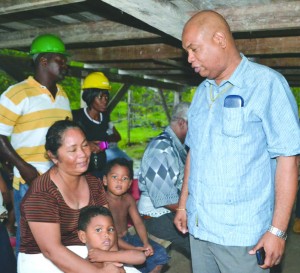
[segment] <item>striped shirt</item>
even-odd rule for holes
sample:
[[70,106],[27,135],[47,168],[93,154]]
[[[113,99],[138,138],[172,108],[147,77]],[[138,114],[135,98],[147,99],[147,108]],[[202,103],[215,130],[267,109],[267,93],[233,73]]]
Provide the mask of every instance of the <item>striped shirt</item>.
[[[300,153],[300,136],[298,112],[297,105],[292,93],[284,77],[272,69],[252,62],[243,56],[242,61],[228,80],[222,82],[218,85],[212,80],[206,80],[198,87],[188,113],[189,127],[186,142],[190,149],[190,169],[188,185],[189,189],[187,204],[189,232],[196,238],[218,244],[229,246],[248,246],[255,245],[271,224],[274,210],[276,157],[296,155]],[[225,97],[231,95],[238,95],[244,99],[244,106],[232,108],[224,106]]]
[[[47,171],[51,165],[50,161],[45,156],[45,136],[50,126],[56,121],[72,117],[69,101],[65,92],[58,86],[58,91],[54,99],[49,90],[44,86],[37,82],[31,75],[29,78],[8,88],[0,97],[0,135],[11,137],[11,143],[13,147],[22,159],[34,166],[41,174]],[[14,188],[19,190],[19,182],[24,183],[24,180],[21,178],[18,170],[14,167]]]
[[[29,227],[28,222],[35,222],[56,223],[60,223],[61,241],[64,246],[77,245],[84,245],[79,239],[77,233],[78,221],[80,210],[72,209],[66,204],[60,192],[55,184],[51,180],[49,170],[46,173],[40,176],[32,183],[21,204],[21,240],[20,252],[31,254],[36,254],[41,252],[33,236]],[[104,187],[102,182],[93,176],[89,175],[86,175],[87,182],[90,190],[90,194],[89,205],[103,205],[107,204]]]

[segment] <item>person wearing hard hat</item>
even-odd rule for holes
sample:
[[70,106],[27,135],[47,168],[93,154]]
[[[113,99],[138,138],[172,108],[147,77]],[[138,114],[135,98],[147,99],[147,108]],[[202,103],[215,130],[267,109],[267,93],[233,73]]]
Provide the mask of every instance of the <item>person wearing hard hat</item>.
[[98,177],[102,177],[102,172],[106,162],[106,155],[105,151],[108,147],[108,142],[117,142],[122,138],[114,126],[111,133],[108,132],[110,119],[107,109],[110,94],[111,86],[106,76],[101,72],[92,72],[84,79],[82,87],[83,91],[82,96],[83,101],[86,103],[87,107],[72,111],[74,121],[80,124],[85,132],[92,151],[89,168],[89,172]]
[[[30,184],[38,175],[45,172],[51,167],[51,163],[45,156],[45,136],[49,128],[55,121],[72,117],[69,100],[66,94],[57,83],[63,79],[67,71],[67,54],[64,43],[59,37],[51,34],[44,34],[36,37],[32,42],[29,54],[32,58],[34,66],[34,75],[21,82],[9,87],[0,97],[0,107],[1,111],[0,120],[0,156],[14,166],[14,176],[13,180],[14,194],[14,207],[17,223],[19,226],[20,218],[20,203]],[[16,252],[17,254],[20,242],[20,228],[17,226]]]

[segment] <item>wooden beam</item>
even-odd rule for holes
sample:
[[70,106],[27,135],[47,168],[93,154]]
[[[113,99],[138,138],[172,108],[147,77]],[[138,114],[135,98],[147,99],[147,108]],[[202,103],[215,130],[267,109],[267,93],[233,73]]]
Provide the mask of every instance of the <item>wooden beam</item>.
[[[103,62],[112,61],[119,62],[117,61],[155,59],[159,60],[177,58],[186,59],[185,53],[182,49],[162,44],[153,44],[151,45],[123,46],[117,47],[92,48],[86,49],[71,50],[72,58],[79,61],[88,62],[99,61]],[[289,54],[300,54],[300,36],[295,36],[293,37],[278,37],[268,38],[244,39],[236,40],[237,48],[246,55],[252,56],[259,55]]]
[[14,31],[9,33],[5,32],[0,33],[0,48],[20,48],[29,47],[33,39],[38,35],[45,33],[52,33],[60,36],[66,45],[71,44],[78,44],[76,43],[85,44],[99,42],[103,43],[104,42],[121,41],[133,39],[141,39],[158,38],[158,35],[118,23],[106,20],[101,21],[66,25],[58,27],[46,28],[41,29],[39,28],[33,28],[28,30]]
[[146,86],[151,87],[164,89],[177,91],[181,92],[185,90],[187,87],[187,85],[173,82],[168,82],[164,81],[161,79],[146,79],[141,77],[137,77],[126,75],[120,75],[112,73],[107,73],[107,77],[113,82],[119,82],[127,84],[142,86]]
[[[277,58],[273,57],[275,58],[258,58],[257,61],[258,63],[271,67],[275,68],[278,67],[300,67],[300,57],[285,57]],[[300,81],[300,76],[299,79]]]
[[217,8],[216,11],[223,15],[228,22],[233,32],[241,32],[258,31],[275,30],[290,29],[299,28],[300,24],[300,1],[284,1],[264,1],[263,4],[262,1],[252,4],[250,0],[248,5],[243,4],[241,7],[227,5],[227,8]]
[[118,103],[123,97],[127,92],[131,85],[132,84],[128,83],[123,85],[122,86],[115,95],[109,102],[107,109],[108,113],[111,113]]
[[6,14],[18,12],[23,12],[23,11],[36,9],[54,6],[69,4],[74,3],[83,2],[86,0],[1,0],[0,12],[0,16],[2,14]]
[[140,0],[123,1],[115,0],[101,0],[109,4],[166,33],[180,40],[183,27],[186,21],[195,13],[199,10],[206,9],[212,9],[216,10],[226,18],[233,32],[241,32],[258,31],[299,28],[300,24],[300,18],[299,14],[300,8],[300,1],[282,1],[275,3],[272,1],[264,1],[263,5],[260,1],[250,1],[249,5],[240,6],[240,1],[201,1],[180,0],[168,1],[144,0],[142,6]]
[[264,38],[250,39],[246,39],[236,40],[236,44],[239,50],[245,54],[250,55],[260,55],[268,54],[266,55],[281,54],[289,54],[300,53],[300,36],[295,36],[293,37],[282,37]]
[[110,47],[98,48],[82,49],[70,50],[71,55],[74,60],[85,62],[91,62],[97,60],[97,62],[101,61],[105,62],[109,61],[130,60],[160,59],[164,59],[175,58],[181,57],[184,53],[182,49],[167,45],[163,44],[153,44],[151,45],[140,45],[130,46]]
[[[113,6],[150,25],[178,39],[181,39],[181,33],[184,23],[188,20],[189,16],[187,13],[188,9],[190,11],[196,10],[196,7],[191,4],[190,1],[181,1],[181,6],[177,5],[179,1],[167,1],[147,0],[142,2],[142,5],[140,0],[123,1],[115,0],[104,0],[102,1]],[[176,2],[175,4],[172,2]]]

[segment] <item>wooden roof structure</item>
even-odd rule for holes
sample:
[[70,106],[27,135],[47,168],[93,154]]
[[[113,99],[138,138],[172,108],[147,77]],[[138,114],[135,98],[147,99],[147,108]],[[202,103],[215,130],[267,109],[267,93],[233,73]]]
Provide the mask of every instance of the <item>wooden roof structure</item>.
[[[116,0],[1,0],[0,11],[0,48],[7,48],[28,51],[32,40],[38,35],[44,33],[52,33],[60,36],[71,54],[71,59],[84,63],[83,67],[70,69],[70,73],[82,77],[92,70],[104,71],[111,81],[121,82],[127,87],[132,84],[181,91],[190,86],[197,86],[202,80],[199,75],[194,73],[187,61],[187,57],[181,46],[181,34],[184,23],[189,19],[191,15],[200,10],[213,9],[219,12],[226,18],[230,25],[240,51],[257,62],[271,67],[282,73],[287,79],[291,86],[300,86],[300,1],[276,0]],[[24,71],[29,69],[28,60],[14,57],[0,56],[0,68],[6,71],[16,79],[20,80],[24,78]]]

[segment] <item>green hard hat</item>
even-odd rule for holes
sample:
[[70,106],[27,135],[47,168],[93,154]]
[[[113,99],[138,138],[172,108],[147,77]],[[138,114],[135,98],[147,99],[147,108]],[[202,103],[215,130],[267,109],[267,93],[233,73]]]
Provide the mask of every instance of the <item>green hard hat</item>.
[[66,52],[65,46],[61,39],[57,36],[52,34],[44,34],[38,36],[33,40],[29,54],[32,55],[42,53],[57,53],[66,55],[70,55]]

